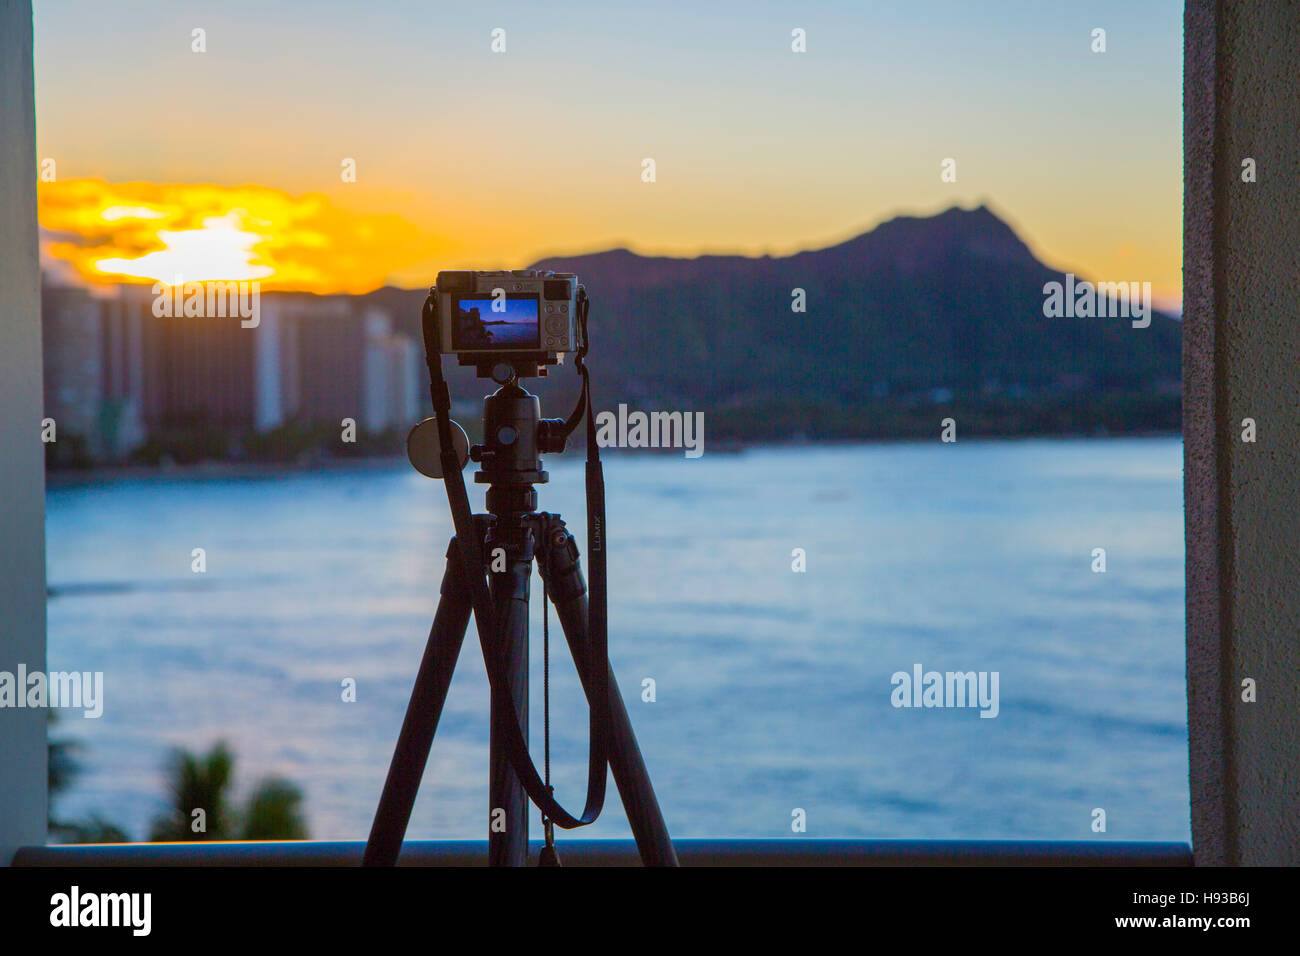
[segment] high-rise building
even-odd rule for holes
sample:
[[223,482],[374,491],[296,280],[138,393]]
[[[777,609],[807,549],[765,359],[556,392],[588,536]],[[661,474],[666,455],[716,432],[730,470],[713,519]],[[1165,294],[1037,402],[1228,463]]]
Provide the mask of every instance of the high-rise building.
[[243,328],[238,315],[226,317],[156,317],[151,312],[143,317],[144,417],[150,431],[209,426],[248,430],[254,426],[256,405],[255,330]]
[[262,300],[263,317],[272,316],[278,327],[285,414],[301,421],[338,423],[347,417],[361,423],[365,333],[351,297],[281,293],[265,295]]
[[101,362],[103,380],[99,433],[101,455],[110,460],[122,460],[145,440],[146,434],[143,418],[144,374],[142,343],[143,330],[139,302],[143,290],[138,286],[122,287],[114,297],[98,299],[101,312],[102,357]]
[[47,417],[55,418],[60,432],[85,438],[89,452],[100,458],[122,459],[149,437],[196,429],[225,430],[235,441],[241,434],[270,431],[289,421],[340,423],[351,418],[364,430],[377,431],[409,425],[418,416],[421,385],[419,351],[410,336],[393,332],[389,313],[353,297],[270,292],[260,298],[257,323],[245,326],[242,316],[156,315],[159,298],[149,285],[125,285],[102,297],[77,287],[47,286],[44,303]]
[[73,460],[73,445],[84,441],[87,454],[96,454],[98,449],[101,402],[103,393],[102,334],[99,302],[84,289],[72,286],[45,285],[42,290],[42,340],[44,375],[44,416],[54,421],[55,453],[57,458]]
[[419,355],[414,342],[407,335],[392,333],[392,317],[381,310],[371,307],[364,313],[365,346],[363,376],[363,407],[361,424],[368,430],[379,431],[414,423],[418,410],[417,399]]

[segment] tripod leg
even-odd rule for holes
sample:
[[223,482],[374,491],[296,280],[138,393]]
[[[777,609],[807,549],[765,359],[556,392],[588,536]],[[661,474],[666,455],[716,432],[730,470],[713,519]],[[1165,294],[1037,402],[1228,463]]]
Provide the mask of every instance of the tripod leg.
[[[608,676],[611,715],[609,764],[643,862],[647,866],[678,866],[678,861],[611,665]],[[586,694],[591,697],[586,586],[581,571],[576,542],[558,523],[545,533],[543,546],[547,552],[539,563]]]
[[[510,680],[510,694],[521,722],[526,744],[528,727],[529,605],[533,552],[530,534],[506,536],[505,540],[493,539],[494,530],[487,541],[486,553],[492,554],[495,548],[503,547],[508,557],[507,571],[492,574],[490,579],[495,621],[500,622],[502,637],[500,648]],[[500,741],[503,722],[514,720],[508,701],[502,701],[494,691],[491,701],[489,804],[491,814],[488,840],[489,866],[527,866],[529,799],[509,760],[505,746]]]
[[458,573],[454,538],[448,549],[448,563],[442,582],[440,600],[398,739],[363,858],[364,866],[390,866],[396,863],[412,809],[471,613],[470,596]]

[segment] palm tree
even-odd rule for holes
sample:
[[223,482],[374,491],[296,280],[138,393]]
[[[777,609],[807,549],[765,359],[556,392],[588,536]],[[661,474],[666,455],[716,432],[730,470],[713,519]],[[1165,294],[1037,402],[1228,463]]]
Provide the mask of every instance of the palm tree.
[[219,740],[205,756],[196,756],[184,750],[177,750],[172,754],[171,783],[172,808],[169,813],[154,820],[149,842],[176,842],[231,839],[226,794],[232,777],[233,757],[225,743]]
[[243,810],[232,807],[228,795],[233,776],[234,758],[225,742],[218,741],[206,755],[197,756],[181,749],[172,755],[172,810],[154,820],[150,842],[183,842],[240,839],[247,840],[303,839],[309,834],[301,813],[302,793],[295,785],[280,777],[262,778]]
[[245,811],[241,838],[245,840],[299,840],[307,838],[308,832],[300,814],[302,795],[298,788],[284,778],[272,777],[263,779],[251,797]]

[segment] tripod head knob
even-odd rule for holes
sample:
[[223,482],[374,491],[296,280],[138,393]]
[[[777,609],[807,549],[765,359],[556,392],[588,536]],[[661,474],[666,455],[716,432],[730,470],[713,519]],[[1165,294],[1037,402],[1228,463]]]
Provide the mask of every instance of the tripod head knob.
[[565,428],[567,423],[562,419],[540,419],[537,423],[537,441],[539,453],[548,454],[559,454],[565,450],[567,439]]
[[[440,453],[440,444],[436,420],[429,417],[413,427],[407,438],[407,448],[408,458],[415,469],[428,478],[444,478]],[[455,421],[450,423],[452,440],[458,462],[462,470],[472,454],[466,433]]]

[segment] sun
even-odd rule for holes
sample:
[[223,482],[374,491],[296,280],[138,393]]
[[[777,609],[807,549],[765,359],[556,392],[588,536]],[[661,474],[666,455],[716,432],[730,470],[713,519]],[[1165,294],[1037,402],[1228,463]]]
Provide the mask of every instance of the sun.
[[429,256],[429,243],[409,221],[395,214],[363,214],[340,209],[321,193],[295,195],[265,186],[161,183],[113,183],[87,178],[40,184],[39,215],[43,233],[42,256],[70,263],[83,281],[95,285],[258,280],[264,290],[362,294],[384,285],[391,276]]
[[110,257],[96,260],[93,265],[97,272],[109,276],[159,280],[174,284],[193,281],[262,279],[273,274],[273,268],[257,263],[254,248],[257,243],[266,241],[268,237],[243,228],[243,210],[233,210],[225,216],[205,218],[199,229],[159,230],[156,235],[165,248],[134,258]]

